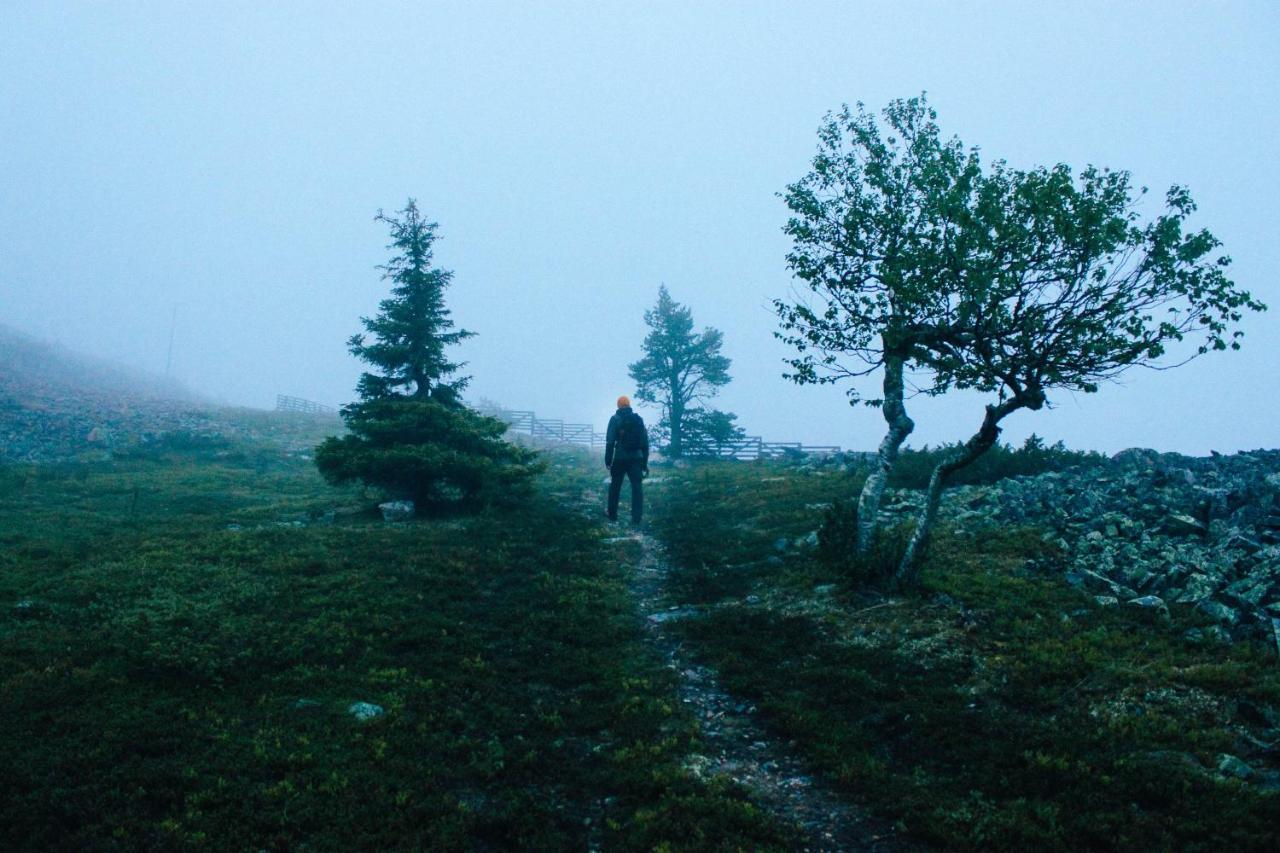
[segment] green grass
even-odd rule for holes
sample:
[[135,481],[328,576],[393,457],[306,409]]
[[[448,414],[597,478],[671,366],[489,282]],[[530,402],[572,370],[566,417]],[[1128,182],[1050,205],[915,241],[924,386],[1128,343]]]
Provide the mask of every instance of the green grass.
[[[601,542],[602,530],[564,505],[565,498],[598,485],[598,471],[569,456],[554,460],[537,501],[517,511],[386,526],[370,510],[374,496],[328,488],[293,445],[315,443],[304,421],[291,433],[269,441],[173,441],[97,463],[0,469],[0,797],[0,848],[30,850],[193,849],[584,849],[593,838],[609,849],[784,849],[792,838],[726,784],[701,782],[681,767],[699,735],[695,724],[674,699],[672,675],[645,645],[624,578],[633,550]],[[386,714],[360,724],[345,709],[357,700],[377,703]]]
[[1280,715],[1280,671],[1273,648],[1195,644],[1182,637],[1197,617],[1176,608],[1171,625],[1117,608],[1101,608],[1054,576],[1024,571],[1027,558],[1052,556],[1037,530],[991,530],[967,537],[942,529],[924,569],[922,590],[895,598],[855,585],[811,552],[790,547],[780,555],[772,543],[816,528],[822,513],[818,504],[854,494],[861,481],[845,474],[820,475],[780,465],[710,463],[666,475],[654,525],[676,563],[675,598],[718,605],[678,624],[696,654],[719,669],[728,688],[757,702],[770,725],[795,742],[840,788],[900,823],[918,840],[947,849],[1054,850],[1103,849],[1276,849],[1280,794],[1214,773],[1221,752],[1244,756],[1258,771],[1276,770]]

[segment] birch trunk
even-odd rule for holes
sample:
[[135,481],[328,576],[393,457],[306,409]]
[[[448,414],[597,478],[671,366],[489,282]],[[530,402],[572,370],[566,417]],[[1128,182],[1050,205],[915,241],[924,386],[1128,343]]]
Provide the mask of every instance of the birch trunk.
[[886,355],[883,385],[884,400],[882,410],[888,429],[878,449],[875,466],[865,482],[859,498],[857,517],[857,554],[862,557],[870,552],[877,532],[879,508],[890,472],[897,459],[900,447],[914,428],[914,422],[907,416],[904,404],[904,381],[903,374],[905,359],[902,355]]
[[972,463],[995,444],[1001,432],[999,422],[1014,410],[1025,407],[1038,409],[1043,400],[1013,397],[997,406],[987,405],[984,419],[979,429],[954,456],[936,465],[931,474],[924,507],[920,510],[915,528],[893,579],[893,585],[900,588],[914,584],[918,575],[918,564],[924,553],[938,513],[941,494],[948,478],[955,472]]

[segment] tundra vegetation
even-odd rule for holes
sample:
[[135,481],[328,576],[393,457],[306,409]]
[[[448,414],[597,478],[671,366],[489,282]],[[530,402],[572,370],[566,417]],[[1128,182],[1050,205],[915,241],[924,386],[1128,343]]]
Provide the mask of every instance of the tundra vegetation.
[[[218,849],[588,849],[789,849],[789,828],[766,819],[729,780],[701,780],[682,767],[687,753],[699,749],[699,728],[673,695],[673,675],[646,645],[624,581],[635,550],[608,544],[571,501],[596,482],[598,464],[575,454],[555,455],[537,485],[541,498],[519,509],[497,508],[468,517],[385,524],[360,486],[328,486],[307,456],[311,445],[340,425],[336,418],[221,412],[218,432],[153,441],[75,462],[0,466],[0,757],[0,846],[7,850]],[[363,721],[351,712],[361,702],[376,706]]]
[[[726,688],[758,706],[763,718],[852,799],[899,823],[910,838],[928,848],[951,850],[1274,850],[1280,774],[1274,743],[1280,735],[1280,674],[1273,640],[1225,642],[1210,615],[1188,604],[1161,611],[1103,601],[1064,582],[1062,545],[1039,522],[963,524],[954,520],[969,498],[944,515],[917,585],[907,593],[886,594],[850,569],[893,571],[911,525],[889,524],[868,558],[853,560],[851,516],[838,501],[862,486],[875,464],[708,462],[664,472],[651,500],[656,535],[665,543],[671,562],[670,597],[688,615],[671,623],[700,662],[717,669]],[[1051,465],[1099,476],[1097,456],[1033,448],[1030,455],[1001,445],[986,478]],[[812,545],[815,509],[821,507],[829,520]],[[889,487],[887,505],[919,493]],[[926,457],[911,476],[916,487],[931,467]]]
[[[0,761],[0,845],[8,849],[452,849],[783,850],[798,846],[786,817],[765,813],[731,776],[701,774],[708,722],[689,715],[667,661],[648,643],[627,582],[642,554],[635,539],[616,540],[587,516],[598,516],[599,462],[585,454],[551,449],[529,505],[490,507],[470,516],[386,524],[372,510],[377,488],[326,485],[307,456],[318,438],[340,427],[336,418],[209,409],[181,420],[200,431],[123,434],[68,461],[0,465]],[[706,462],[656,468],[650,495],[656,535],[667,545],[669,625],[761,721],[850,799],[899,824],[906,842],[948,849],[1272,849],[1280,773],[1280,670],[1268,645],[1218,640],[1214,615],[1187,604],[1156,611],[1107,603],[1062,581],[1067,563],[1095,552],[1063,553],[1062,532],[1038,512],[980,529],[960,524],[950,503],[912,593],[886,596],[850,573],[849,548],[827,546],[850,527],[832,505],[861,486],[869,471],[853,456],[790,464]],[[1001,445],[964,471],[984,497],[1006,509],[1008,474],[1105,476],[1113,462],[1033,441],[1016,450]],[[913,504],[942,450],[906,451],[890,483],[885,511]],[[880,541],[900,547],[907,530],[892,525]],[[1115,500],[1128,499],[1128,480],[1109,486]],[[830,519],[813,537],[814,514]],[[46,436],[51,451],[70,439]]]
[[904,393],[909,376],[929,395],[965,388],[994,394],[977,431],[934,467],[925,501],[893,579],[900,586],[916,582],[920,557],[936,519],[939,497],[949,478],[997,444],[1002,420],[1017,411],[1042,409],[1055,389],[1089,392],[1133,366],[1169,366],[1165,351],[1189,335],[1199,340],[1182,361],[1212,351],[1239,347],[1241,313],[1266,308],[1224,275],[1229,262],[1211,232],[1186,227],[1195,206],[1185,187],[1171,187],[1161,214],[1145,222],[1129,174],[1088,167],[1077,175],[1065,164],[1019,171],[998,160],[984,170],[976,150],[942,138],[935,114],[923,97],[894,101],[883,112],[883,124],[862,106],[829,116],[819,130],[819,150],[808,173],[784,195],[793,215],[785,229],[795,242],[787,261],[812,297],[776,301],[784,339],[798,348],[789,377],[800,383],[839,382],[883,371],[883,396],[866,401],[882,408],[888,428],[859,500],[857,552],[869,553],[879,522],[879,503],[901,446],[915,426],[905,410]]

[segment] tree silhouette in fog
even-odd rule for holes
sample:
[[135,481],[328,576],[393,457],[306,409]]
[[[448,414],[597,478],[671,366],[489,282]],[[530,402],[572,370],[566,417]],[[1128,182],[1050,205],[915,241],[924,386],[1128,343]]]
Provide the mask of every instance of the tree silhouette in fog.
[[[684,455],[689,437],[688,417],[692,411],[700,411],[703,402],[715,396],[730,380],[728,372],[731,361],[720,353],[724,335],[712,326],[695,333],[691,310],[673,299],[663,284],[655,307],[645,312],[644,318],[649,330],[642,344],[643,357],[629,366],[629,375],[637,384],[636,395],[639,400],[659,405],[663,413],[657,431],[667,437],[666,455],[677,457]],[[717,420],[716,426],[725,426]]]
[[469,377],[451,378],[464,366],[447,358],[446,348],[474,336],[473,332],[455,328],[450,311],[445,307],[444,294],[453,277],[453,272],[433,266],[433,250],[438,224],[422,217],[414,199],[409,199],[404,209],[389,217],[380,210],[374,220],[388,224],[392,242],[386,247],[397,252],[381,267],[384,279],[393,282],[390,296],[380,302],[378,316],[360,319],[366,333],[355,334],[347,341],[352,354],[374,366],[378,372],[362,374],[357,389],[362,399],[368,400],[407,393],[418,399],[432,399],[449,404],[456,403]]
[[341,409],[350,434],[326,439],[317,449],[316,462],[322,474],[333,483],[357,481],[381,488],[392,496],[410,498],[421,505],[473,504],[490,503],[522,496],[539,466],[533,453],[504,440],[507,424],[469,409],[459,396],[468,378],[456,376],[462,365],[449,359],[447,348],[473,336],[472,332],[456,329],[443,299],[453,273],[431,265],[437,225],[422,216],[412,198],[396,216],[376,215],[390,229],[392,257],[382,266],[383,278],[393,282],[390,297],[381,301],[377,317],[361,319],[366,333],[354,335],[348,342],[351,353],[372,365],[376,371],[363,373],[356,388],[361,400]]
[[975,435],[952,448],[932,470],[926,501],[893,579],[901,585],[914,582],[947,479],[997,444],[1002,420],[1017,410],[1044,408],[1053,389],[1089,392],[1133,366],[1165,367],[1166,348],[1190,335],[1204,336],[1191,356],[1239,346],[1241,312],[1265,308],[1224,276],[1229,259],[1216,253],[1219,243],[1210,232],[1186,227],[1195,206],[1185,188],[1170,188],[1163,213],[1145,223],[1128,173],[1088,168],[1075,175],[1067,165],[1016,171],[999,160],[984,170],[975,150],[943,138],[924,97],[890,102],[881,119],[861,106],[828,116],[819,130],[819,149],[809,172],[783,196],[792,213],[785,230],[794,239],[788,265],[811,293],[775,303],[785,340],[797,348],[789,378],[801,383],[837,382],[883,371],[883,396],[866,402],[881,406],[888,429],[858,504],[856,552],[867,555],[879,522],[878,504],[902,443],[914,428],[903,403],[909,378],[922,393],[939,394],[956,387],[995,394]]
[[[1221,244],[1209,230],[1187,227],[1196,207],[1185,187],[1173,186],[1166,193],[1164,210],[1148,221],[1139,208],[1147,188],[1134,189],[1128,172],[1087,167],[1077,175],[1065,164],[1017,171],[998,161],[983,179],[971,222],[972,266],[965,294],[966,329],[938,347],[937,357],[945,360],[960,387],[989,388],[995,382],[996,401],[986,406],[978,431],[934,466],[923,507],[894,579],[899,585],[914,582],[947,479],[986,453],[999,440],[1001,420],[1021,409],[1038,410],[1049,404],[1048,393],[1057,390],[1091,393],[1134,366],[1173,368],[1207,352],[1239,349],[1243,332],[1236,327],[1245,312],[1267,308],[1225,276],[1231,259],[1218,251]],[[1170,363],[1168,350],[1188,337],[1198,338],[1195,348]]]
[[909,375],[923,393],[942,394],[954,384],[950,361],[934,358],[938,342],[966,320],[963,295],[973,253],[962,224],[972,213],[981,172],[977,151],[943,136],[924,95],[891,102],[879,116],[860,105],[827,116],[818,130],[819,145],[810,170],[782,195],[792,214],[783,230],[793,239],[787,265],[810,292],[773,303],[782,323],[778,337],[797,348],[786,377],[800,384],[837,383],[882,371],[882,395],[864,400],[856,383],[846,386],[850,400],[880,407],[887,428],[859,498],[856,549],[859,556],[868,554],[875,539],[881,499],[899,450],[915,426],[904,405]]

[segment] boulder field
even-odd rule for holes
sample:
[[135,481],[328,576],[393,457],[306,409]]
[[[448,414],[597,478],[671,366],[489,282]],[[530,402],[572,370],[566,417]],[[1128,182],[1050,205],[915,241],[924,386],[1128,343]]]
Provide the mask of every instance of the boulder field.
[[[1059,556],[1032,561],[1029,570],[1062,572],[1066,581],[1095,594],[1099,604],[1126,604],[1160,610],[1172,605],[1192,606],[1214,620],[1205,635],[1219,638],[1253,636],[1280,641],[1280,450],[1262,450],[1205,457],[1192,457],[1131,448],[1100,464],[999,481],[992,485],[957,487],[946,491],[942,516],[965,535],[976,535],[993,525],[1035,525],[1047,528],[1045,537],[1058,545]],[[921,505],[921,492],[902,489],[885,502],[887,520],[904,520]]]

